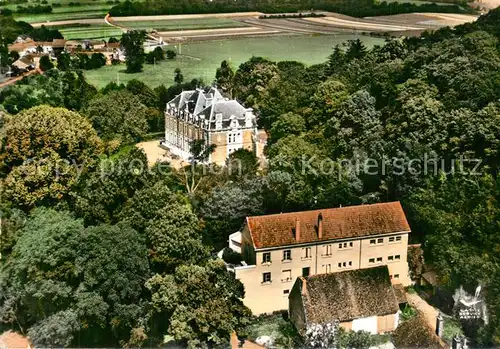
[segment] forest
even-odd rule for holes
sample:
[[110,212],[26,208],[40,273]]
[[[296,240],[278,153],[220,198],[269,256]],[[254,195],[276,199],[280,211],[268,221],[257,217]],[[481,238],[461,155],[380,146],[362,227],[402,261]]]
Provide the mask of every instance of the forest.
[[[100,346],[152,347],[164,342],[196,348],[224,345],[234,329],[242,337],[252,316],[240,300],[244,295],[243,285],[232,277],[214,254],[226,246],[228,235],[241,228],[245,216],[397,200],[401,201],[412,227],[411,240],[423,244],[426,262],[435,265],[442,288],[453,290],[460,285],[471,291],[481,284],[488,305],[489,322],[466,333],[479,348],[500,345],[500,181],[498,177],[500,154],[500,9],[495,9],[474,23],[427,33],[418,38],[392,39],[368,51],[359,40],[334,47],[328,62],[310,67],[297,62],[274,62],[255,56],[235,69],[223,61],[212,83],[259,114],[259,126],[268,132],[267,166],[261,169],[254,155],[244,150],[233,153],[224,168],[209,168],[201,162],[207,156],[202,144],[193,144],[194,155],[190,165],[177,170],[162,162],[148,168],[146,155],[133,145],[162,131],[164,104],[182,90],[205,85],[199,80],[151,89],[136,79],[123,86],[113,83],[100,90],[87,83],[80,71],[51,69],[40,76],[28,78],[1,91],[0,146],[1,210],[0,329],[13,328],[30,336],[36,346]],[[230,171],[239,163],[241,172]]]
[[335,12],[356,17],[391,15],[403,13],[422,12],[463,13],[472,13],[474,12],[464,1],[463,6],[455,4],[442,5],[434,3],[425,3],[421,4],[378,1],[370,0],[295,0],[287,1],[265,0],[238,0],[234,1],[220,0],[209,1],[199,0],[182,1],[166,0],[157,1],[153,0],[137,1],[128,0],[112,7],[109,12],[113,16],[159,15],[182,14],[213,13],[244,12],[257,11],[267,13],[280,13],[317,10]]

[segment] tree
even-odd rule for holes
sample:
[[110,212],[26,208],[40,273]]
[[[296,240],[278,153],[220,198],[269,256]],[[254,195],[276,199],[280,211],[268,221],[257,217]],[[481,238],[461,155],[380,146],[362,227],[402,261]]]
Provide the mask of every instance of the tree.
[[253,57],[248,61],[241,64],[235,74],[233,80],[233,92],[235,97],[248,107],[258,107],[260,99],[260,94],[267,85],[270,80],[278,74],[276,64],[261,57]]
[[150,245],[152,261],[159,264],[162,270],[173,271],[178,265],[183,264],[197,263],[206,257],[207,249],[202,245],[200,230],[200,223],[195,215],[192,211],[190,205],[186,203],[172,202],[156,212],[155,217],[147,226],[145,231]]
[[154,52],[152,51],[147,54],[146,55],[146,59],[145,57],[146,63],[150,64],[154,64],[156,61],[156,56]]
[[60,70],[65,71],[70,69],[71,65],[71,56],[69,53],[65,52],[61,52],[57,58],[57,68]]
[[177,55],[177,53],[173,50],[167,50],[166,52],[166,56],[168,60],[174,59]]
[[87,66],[86,69],[96,69],[101,67],[105,65],[106,63],[106,57],[101,53],[93,53]]
[[299,135],[306,130],[305,119],[301,116],[290,112],[282,115],[273,123],[270,130],[271,140],[273,143],[284,137],[291,134],[295,135]]
[[106,140],[109,140],[118,138],[125,142],[133,142],[139,139],[145,135],[147,131],[147,121],[146,108],[141,102],[138,97],[126,91],[114,91],[90,101],[84,112],[88,117],[101,137]]
[[54,108],[46,106],[40,106],[22,112],[14,117],[7,117],[4,126],[2,137],[2,149],[0,156],[2,164],[1,171],[6,178],[5,182],[4,195],[23,208],[30,208],[38,203],[51,203],[55,205],[66,199],[79,174],[86,166],[91,166],[101,152],[101,142],[95,131],[87,120],[77,113],[61,108]]
[[158,96],[155,91],[143,82],[136,79],[131,79],[126,85],[126,89],[136,96],[140,99],[141,103],[148,107],[152,108],[157,106],[157,102]]
[[73,218],[71,214],[47,209],[34,209],[24,226],[12,254],[13,257],[9,266],[0,273],[0,289],[4,297],[0,298],[0,316],[2,321],[28,330],[31,340],[38,346],[60,345],[69,346],[80,345],[93,346],[100,344],[114,345],[127,340],[143,313],[142,295],[144,282],[149,276],[146,246],[136,231],[125,225],[110,226],[106,225],[84,228],[82,221]]
[[101,162],[96,166],[79,178],[77,189],[74,191],[73,210],[78,216],[84,218],[86,224],[97,224],[102,222],[109,223],[115,223],[122,218],[119,214],[122,209],[124,204],[129,198],[133,197],[136,191],[148,186],[157,175],[148,170],[148,162],[144,151],[136,147],[133,147],[127,151],[109,158],[103,158]]
[[39,61],[40,68],[42,71],[46,71],[51,69],[55,66],[54,65],[48,55],[45,55],[40,58],[40,63]]
[[232,80],[234,76],[234,71],[226,60],[221,62],[221,67],[217,68],[215,77],[217,85],[221,90],[231,98],[232,98]]
[[169,319],[165,334],[165,341],[170,341],[193,348],[222,345],[228,342],[232,332],[242,329],[249,322],[250,311],[243,304],[241,300],[244,296],[243,285],[229,274],[223,262],[219,260],[209,260],[205,266],[187,265],[178,267],[173,275],[155,275],[147,281],[146,286],[152,294],[152,305],[157,318]]
[[162,48],[163,47],[158,46],[152,51],[155,56],[156,60],[160,61],[165,59],[165,53]]
[[145,31],[138,31],[134,30],[122,34],[121,43],[125,51],[126,59],[127,73],[133,73],[142,71],[144,60],[144,51],[143,44],[146,38],[146,34]]
[[182,84],[182,83],[184,80],[183,74],[182,73],[180,69],[181,68],[176,68],[174,72],[174,82],[178,85]]
[[108,43],[116,43],[120,42],[120,40],[114,37],[110,37],[108,40]]

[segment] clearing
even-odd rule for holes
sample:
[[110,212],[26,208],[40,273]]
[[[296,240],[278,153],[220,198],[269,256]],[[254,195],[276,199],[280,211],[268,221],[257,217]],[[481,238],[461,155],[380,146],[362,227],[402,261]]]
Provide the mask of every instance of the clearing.
[[125,73],[125,65],[106,66],[96,70],[84,71],[89,82],[101,88],[112,81],[126,82],[133,79],[139,79],[153,88],[161,84],[168,86],[173,84],[174,70],[179,67],[184,75],[184,80],[188,81],[194,78],[201,78],[207,83],[211,83],[214,79],[216,70],[220,65],[221,61],[228,60],[235,70],[241,64],[253,56],[262,56],[274,61],[291,60],[302,62],[308,65],[325,62],[333,47],[348,40],[361,39],[368,48],[378,44],[383,44],[384,39],[361,35],[341,33],[334,35],[296,35],[268,36],[256,38],[244,38],[228,40],[210,41],[197,42],[170,46],[182,54],[175,59],[163,61],[155,65],[144,64],[144,71],[140,73],[130,74]]

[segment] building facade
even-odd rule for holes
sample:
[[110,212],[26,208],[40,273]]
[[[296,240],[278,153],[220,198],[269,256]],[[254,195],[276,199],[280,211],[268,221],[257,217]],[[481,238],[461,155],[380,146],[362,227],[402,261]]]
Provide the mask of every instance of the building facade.
[[230,235],[229,247],[242,254],[243,263],[227,266],[245,286],[245,294],[244,303],[256,314],[267,313],[288,308],[288,297],[296,279],[313,275],[376,267],[386,265],[392,283],[406,285],[410,283],[408,271],[407,255],[408,237],[410,229],[402,208],[399,202],[384,203],[262,216],[248,217],[240,233]]
[[236,101],[225,99],[215,87],[207,89],[199,89],[183,92],[167,103],[165,115],[165,140],[163,144],[174,154],[186,160],[191,157],[190,150],[192,141],[203,139],[207,145],[215,144],[215,150],[210,156],[208,162],[223,165],[230,154],[239,149],[245,149],[254,152],[258,157],[256,143],[258,137],[256,119],[251,108],[245,108]]

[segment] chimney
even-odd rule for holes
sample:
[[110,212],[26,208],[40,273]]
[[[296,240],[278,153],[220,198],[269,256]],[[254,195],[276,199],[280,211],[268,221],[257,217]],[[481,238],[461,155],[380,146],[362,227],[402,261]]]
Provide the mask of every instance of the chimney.
[[439,313],[436,320],[436,335],[441,338],[442,338],[443,334],[444,326],[444,320],[441,314]]
[[296,219],[295,226],[295,239],[298,243],[300,240],[300,220],[298,219]]
[[318,239],[322,239],[323,235],[323,218],[321,213],[319,213],[318,218],[318,222],[317,226],[318,232]]
[[301,282],[302,280],[302,285],[301,292],[303,296],[307,296],[308,295],[307,288],[307,282],[306,278],[302,277],[300,277]]

